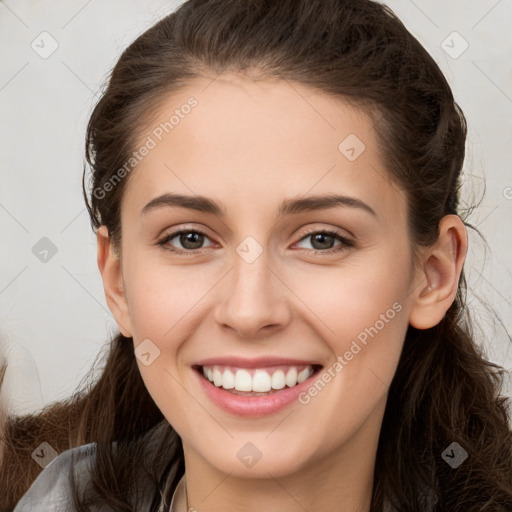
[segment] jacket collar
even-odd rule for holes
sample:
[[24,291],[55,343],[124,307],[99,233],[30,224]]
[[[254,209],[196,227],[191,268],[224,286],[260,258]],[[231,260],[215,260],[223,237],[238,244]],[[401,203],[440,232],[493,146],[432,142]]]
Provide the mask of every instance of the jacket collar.
[[[171,501],[170,507],[167,511],[165,510],[163,500],[162,501],[158,510],[158,512],[183,512],[187,512],[188,508],[187,504],[186,487],[186,479],[184,474],[179,481],[173,494]],[[164,492],[164,496],[168,493]]]

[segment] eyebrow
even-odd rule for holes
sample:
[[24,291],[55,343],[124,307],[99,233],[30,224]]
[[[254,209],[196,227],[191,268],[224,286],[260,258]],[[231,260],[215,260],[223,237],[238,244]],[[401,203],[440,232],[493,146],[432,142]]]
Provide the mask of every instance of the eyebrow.
[[[324,210],[340,206],[360,209],[368,213],[377,218],[376,212],[367,204],[357,198],[341,195],[324,195],[320,196],[313,196],[296,199],[284,199],[278,208],[278,217],[306,212]],[[204,196],[190,196],[178,194],[166,193],[153,199],[142,208],[141,215],[146,215],[151,211],[165,207],[178,207],[185,208],[208,214],[211,214],[222,218],[226,218],[226,209],[224,205]]]

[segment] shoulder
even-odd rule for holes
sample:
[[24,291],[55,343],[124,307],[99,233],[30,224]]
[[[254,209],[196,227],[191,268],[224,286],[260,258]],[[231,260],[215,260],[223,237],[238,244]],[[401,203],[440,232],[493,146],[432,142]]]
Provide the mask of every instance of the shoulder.
[[75,473],[81,483],[87,479],[96,450],[96,443],[91,443],[64,451],[55,458],[38,476],[31,486],[18,503],[13,512],[70,512],[75,511],[71,483],[71,465],[75,467]]

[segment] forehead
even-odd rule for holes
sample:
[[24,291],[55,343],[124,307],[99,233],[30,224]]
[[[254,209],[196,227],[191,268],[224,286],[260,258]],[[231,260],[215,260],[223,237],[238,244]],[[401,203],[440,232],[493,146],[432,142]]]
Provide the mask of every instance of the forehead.
[[376,210],[384,208],[387,203],[397,209],[402,198],[400,189],[393,185],[384,167],[378,145],[377,134],[370,118],[365,112],[340,99],[296,83],[283,80],[253,80],[238,74],[224,74],[214,77],[202,77],[193,80],[180,90],[163,98],[159,108],[140,135],[138,148],[151,139],[151,148],[136,166],[125,194],[124,207],[141,210],[150,199],[164,192],[206,195],[222,198],[222,202],[244,205],[250,197],[252,204],[268,208],[270,199],[314,193],[336,192],[358,196],[374,203]]

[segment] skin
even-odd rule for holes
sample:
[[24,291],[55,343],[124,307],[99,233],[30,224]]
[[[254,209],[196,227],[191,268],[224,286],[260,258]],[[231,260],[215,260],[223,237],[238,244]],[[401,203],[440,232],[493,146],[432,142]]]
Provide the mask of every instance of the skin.
[[[377,443],[390,383],[396,370],[408,324],[424,329],[438,324],[453,301],[467,248],[466,230],[458,216],[449,215],[441,221],[439,242],[428,248],[420,248],[420,265],[412,267],[411,241],[408,237],[405,193],[390,180],[377,148],[376,133],[368,116],[340,100],[295,83],[267,80],[257,82],[237,73],[196,79],[178,92],[162,99],[162,106],[147,126],[155,127],[194,95],[199,104],[133,170],[122,201],[122,258],[111,245],[106,227],[98,229],[98,262],[108,304],[123,335],[133,337],[135,347],[148,338],[161,352],[148,367],[137,361],[145,383],[153,399],[183,440],[186,468],[188,506],[207,512],[226,510],[267,511],[330,510],[369,512]],[[397,302],[402,308],[306,406],[296,401],[277,413],[259,418],[242,418],[220,410],[203,392],[190,365],[204,358],[228,355],[251,357],[269,355],[320,361],[325,369],[331,367],[365,328],[371,326]],[[341,206],[279,217],[276,210],[283,199],[336,193],[360,199],[375,211],[375,217],[361,208]],[[165,192],[206,196],[225,205],[226,218],[178,207],[164,207],[141,216],[141,209],[153,198]],[[200,229],[208,234],[199,250],[175,255],[157,242],[180,228]],[[341,244],[336,238],[319,243],[306,232],[336,229],[355,244],[332,254],[320,253]],[[337,148],[349,134],[355,134],[367,147],[352,163]],[[248,235],[255,239],[263,251],[250,265],[235,250]],[[254,467],[245,467],[236,454],[249,441],[263,454]],[[165,244],[185,251],[186,247],[176,237]],[[151,129],[140,136],[142,144]]]

